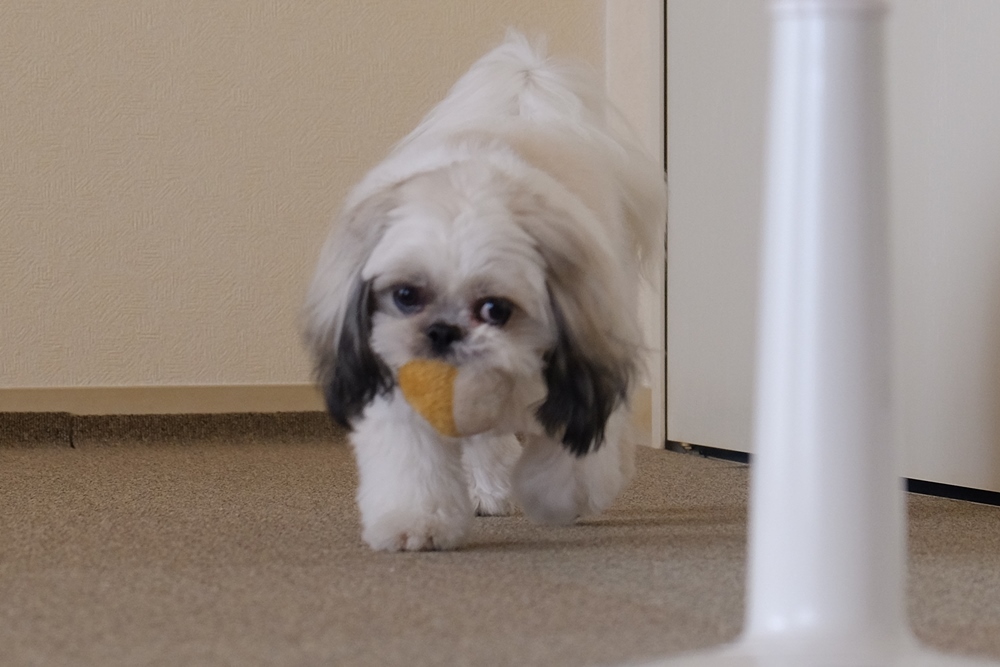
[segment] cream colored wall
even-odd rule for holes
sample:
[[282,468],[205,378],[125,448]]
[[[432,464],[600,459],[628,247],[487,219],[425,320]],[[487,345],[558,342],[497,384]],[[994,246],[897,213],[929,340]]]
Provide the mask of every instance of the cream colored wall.
[[[27,0],[5,0],[0,23],[0,409],[79,409],[93,387],[270,386],[300,389],[310,381],[310,365],[298,339],[298,309],[322,239],[346,189],[422,116],[472,60],[501,38],[508,24],[548,35],[552,51],[603,65],[605,2],[596,0],[495,0],[267,2],[258,0],[99,0],[83,3],[39,3]],[[195,409],[207,399],[187,396],[172,404],[182,411]],[[129,398],[120,396],[100,411],[130,411]]]

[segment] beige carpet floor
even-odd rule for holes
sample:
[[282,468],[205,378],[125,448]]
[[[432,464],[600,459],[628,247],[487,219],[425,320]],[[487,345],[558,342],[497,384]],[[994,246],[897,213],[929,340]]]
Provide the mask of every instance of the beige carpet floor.
[[[520,516],[477,519],[469,547],[452,553],[374,554],[361,544],[353,494],[356,481],[351,452],[338,435],[315,419],[303,428],[252,418],[230,418],[222,427],[165,428],[161,419],[101,420],[58,426],[23,418],[0,420],[0,665],[284,665],[610,665],[707,646],[736,637],[741,625],[745,563],[747,467],[665,451],[641,450],[637,480],[615,506],[601,517],[562,529],[536,527]],[[1000,508],[911,495],[909,608],[916,633],[928,643],[957,652],[1000,658]]]

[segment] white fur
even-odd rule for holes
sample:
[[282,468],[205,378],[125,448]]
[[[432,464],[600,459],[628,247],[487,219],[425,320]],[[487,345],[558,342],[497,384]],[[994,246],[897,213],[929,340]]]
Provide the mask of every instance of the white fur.
[[356,425],[351,439],[359,468],[359,486],[357,498],[363,524],[362,538],[375,550],[400,550],[448,549],[459,545],[464,538],[474,511],[462,462],[462,450],[458,442],[442,440],[425,421],[411,411],[399,394],[385,398],[378,398],[368,408],[363,419]]
[[[344,357],[371,350],[391,380],[402,365],[417,357],[444,356],[450,363],[500,372],[514,382],[514,395],[492,431],[460,440],[442,436],[412,410],[395,387],[378,394],[348,417],[361,478],[358,495],[365,541],[376,550],[450,549],[463,543],[475,514],[509,514],[515,498],[530,519],[562,525],[609,507],[632,472],[632,449],[624,436],[628,396],[608,398],[607,386],[626,392],[641,362],[636,296],[644,265],[662,258],[652,241],[667,212],[662,167],[635,146],[604,94],[599,81],[581,66],[549,60],[520,35],[512,32],[504,43],[474,64],[447,96],[347,197],[341,217],[324,249],[306,302],[307,337],[316,354],[322,380],[338,376]],[[588,426],[596,410],[572,411],[573,392],[563,377],[584,377],[594,405],[609,407],[602,444],[584,456],[575,456],[561,441],[573,422]],[[509,321],[499,327],[477,319],[477,306],[484,297],[501,297],[517,305]],[[429,328],[440,321],[457,328],[463,336],[444,352],[431,350]],[[418,288],[425,298],[418,311],[403,311],[393,297],[401,284]],[[537,415],[543,402],[564,418],[561,428],[545,427]],[[560,360],[573,370],[547,384],[546,368]],[[367,340],[349,338],[371,324]],[[366,285],[371,301],[355,298]]]
[[596,514],[610,506],[634,472],[634,442],[623,436],[624,421],[627,417],[625,410],[619,410],[612,416],[606,442],[601,448],[583,457],[576,457],[552,439],[544,436],[530,435],[525,438],[524,451],[513,471],[513,486],[516,498],[527,516],[537,522],[558,525],[567,525],[580,518]]
[[501,516],[511,514],[515,509],[511,491],[511,473],[521,454],[521,446],[514,434],[497,435],[489,434],[483,434],[467,438],[463,443],[463,454],[462,459],[468,482],[470,494],[477,514],[484,516]]

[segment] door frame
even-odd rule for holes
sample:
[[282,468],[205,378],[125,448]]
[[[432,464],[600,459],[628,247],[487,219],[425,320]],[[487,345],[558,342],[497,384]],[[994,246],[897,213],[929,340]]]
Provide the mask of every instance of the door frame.
[[[663,163],[665,156],[665,0],[605,0],[605,85],[610,98],[636,130],[645,148]],[[642,440],[653,447],[664,448],[666,439],[666,298],[665,279],[666,257],[664,250],[651,249],[663,253],[663,261],[658,264],[653,278],[654,284],[640,293],[640,308],[643,327],[649,351],[647,355],[648,383],[637,393],[634,413],[636,425],[643,431]],[[658,248],[665,249],[666,220],[664,220],[656,240]]]

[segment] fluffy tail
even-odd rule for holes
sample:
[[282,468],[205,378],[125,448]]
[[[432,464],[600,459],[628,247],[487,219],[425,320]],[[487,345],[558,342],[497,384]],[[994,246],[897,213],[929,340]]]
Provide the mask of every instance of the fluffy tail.
[[532,44],[521,32],[510,29],[504,42],[483,56],[458,80],[444,100],[428,114],[412,134],[411,139],[441,127],[451,129],[461,125],[508,117],[519,117],[536,121],[557,120],[575,120],[598,127],[605,125],[607,106],[601,82],[595,73],[581,63],[547,58],[543,42]]
[[637,136],[622,114],[608,101],[603,81],[592,68],[579,61],[548,58],[543,41],[532,44],[523,33],[510,28],[503,43],[484,55],[458,80],[444,100],[429,112],[417,128],[403,141],[403,145],[439,130],[447,132],[468,125],[488,125],[504,118],[519,118],[541,123],[551,122],[583,132],[606,147],[608,159],[615,165],[627,218],[637,246],[644,257],[644,272],[649,278],[652,265],[662,260],[663,248],[656,248],[657,230],[666,218],[666,195],[662,166],[641,148]]
[[657,230],[663,225],[666,215],[666,194],[662,166],[641,148],[634,131],[607,98],[603,80],[587,65],[578,61],[548,58],[543,43],[532,44],[520,31],[510,29],[503,43],[480,58],[456,83],[442,102],[432,109],[414,131],[400,143],[400,149],[430,135],[453,132],[465,127],[494,127],[506,119],[527,121],[584,134],[590,140],[604,147],[605,159],[613,168],[620,189],[624,212],[637,250],[643,259],[643,273],[650,279],[652,267],[663,258],[663,248],[657,248]]

